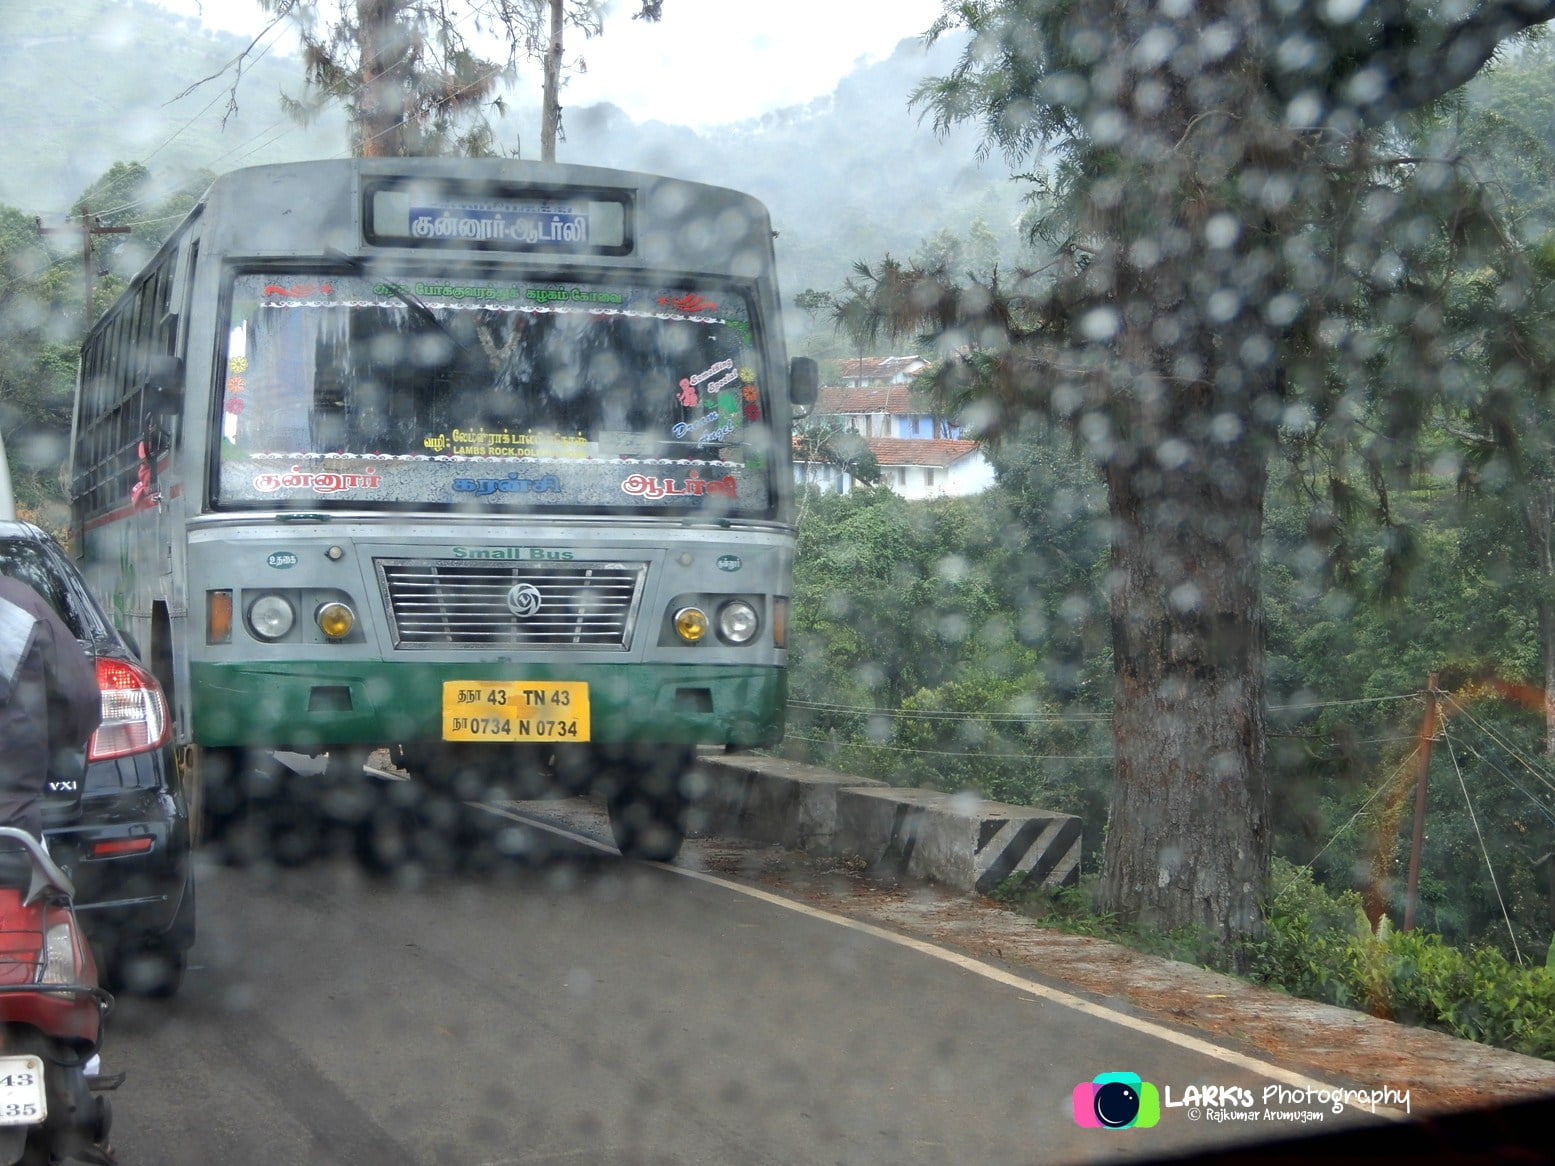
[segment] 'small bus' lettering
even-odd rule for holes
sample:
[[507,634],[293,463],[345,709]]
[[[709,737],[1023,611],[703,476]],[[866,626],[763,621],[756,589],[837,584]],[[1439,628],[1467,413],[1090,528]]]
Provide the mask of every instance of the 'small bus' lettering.
[[570,561],[575,557],[572,551],[542,548],[506,547],[474,547],[454,546],[452,550],[453,557],[459,559],[484,560],[539,560]]
[[529,245],[586,245],[589,241],[588,216],[567,211],[538,213],[472,209],[458,212],[425,208],[413,208],[410,217],[410,233],[414,238],[471,241],[503,241]]

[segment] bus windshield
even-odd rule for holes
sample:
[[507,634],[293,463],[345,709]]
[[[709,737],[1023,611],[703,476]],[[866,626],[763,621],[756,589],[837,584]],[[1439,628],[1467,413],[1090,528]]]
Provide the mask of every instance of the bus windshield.
[[765,514],[772,504],[771,435],[747,300],[734,288],[690,290],[628,283],[449,282],[346,274],[315,275],[242,273],[233,280],[219,449],[218,504],[237,505],[335,502],[564,508],[698,508]]

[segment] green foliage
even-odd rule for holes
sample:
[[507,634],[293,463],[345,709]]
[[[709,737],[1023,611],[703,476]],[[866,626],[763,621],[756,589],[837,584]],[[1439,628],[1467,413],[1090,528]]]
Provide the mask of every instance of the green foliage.
[[4,433],[18,502],[49,522],[55,522],[64,493],[59,471],[68,461],[68,443],[79,346],[85,323],[79,213],[85,206],[94,224],[127,227],[127,232],[94,236],[93,312],[106,309],[210,183],[210,172],[197,172],[186,187],[168,189],[139,163],[115,163],[73,202],[77,218],[40,237],[31,216],[0,205],[0,433]]
[[[1263,937],[1243,944],[1251,981],[1296,996],[1361,1011],[1532,1056],[1555,1060],[1555,973],[1543,966],[1516,967],[1495,949],[1480,947],[1459,950],[1426,930],[1397,931],[1386,921],[1373,933],[1356,892],[1328,893],[1306,869],[1275,859]],[[1150,954],[1225,970],[1233,960],[1188,928],[1165,933],[1145,931],[1095,907],[1094,884],[1080,887],[1032,890],[1006,885],[993,896],[1045,928],[1110,940]]]
[[1358,895],[1348,892],[1332,896],[1313,881],[1309,872],[1276,860],[1264,937],[1250,945],[1254,980],[1299,996],[1347,1007],[1358,1007],[1382,1016],[1534,1056],[1555,1060],[1555,974],[1545,967],[1511,965],[1500,951],[1488,947],[1454,948],[1427,930],[1395,931],[1384,921],[1375,934],[1368,928]]
[[1035,506],[1039,463],[1061,477],[1065,453],[1059,448],[1022,454],[1026,472],[1009,471],[1010,483],[975,497],[908,502],[886,489],[855,489],[850,495],[808,493],[802,511],[791,634],[789,735],[786,755],[905,786],[975,792],[990,799],[1084,815],[1089,847],[1100,845],[1110,773],[1110,733],[1105,704],[1107,660],[1094,588],[1103,550],[1073,504],[1069,528],[1056,507],[1051,522],[1026,529],[1015,516],[1018,506]]
[[[502,114],[501,81],[514,81],[520,48],[549,42],[541,0],[429,6],[392,0],[365,7],[343,1],[298,5],[288,0],[259,0],[263,9],[291,23],[302,44],[306,88],[300,96],[284,95],[281,106],[304,127],[333,105],[346,110],[354,153],[363,156],[480,156],[493,154],[494,133],[487,110]],[[486,44],[506,46],[506,60],[493,62],[476,55],[465,38],[466,24],[496,34]],[[566,23],[595,27],[597,0],[571,0],[566,6]]]
[[1163,932],[1122,921],[1116,914],[1099,910],[1096,906],[1096,878],[1084,879],[1079,887],[1028,888],[1012,883],[996,889],[992,897],[1041,926],[1066,933],[1105,939],[1151,955],[1224,970],[1224,955],[1204,932],[1187,926]]
[[[903,785],[979,794],[1081,815],[1089,866],[1104,836],[1111,785],[1110,664],[1105,581],[1108,521],[1095,482],[1069,443],[1036,428],[994,450],[1000,485],[979,498],[910,503],[884,490],[808,496],[800,535],[791,662],[790,756]],[[1365,887],[1374,852],[1382,850],[1386,908],[1401,918],[1422,688],[1431,672],[1469,704],[1434,750],[1416,919],[1455,946],[1544,951],[1550,924],[1543,875],[1532,866],[1555,834],[1555,771],[1540,767],[1542,719],[1524,707],[1467,696],[1468,685],[1487,676],[1524,681],[1538,676],[1535,627],[1497,552],[1508,540],[1481,507],[1445,486],[1400,494],[1395,503],[1415,527],[1421,558],[1401,599],[1385,600],[1381,548],[1360,549],[1349,586],[1336,589],[1305,534],[1303,505],[1293,480],[1281,479],[1272,493],[1264,546],[1271,776],[1275,852],[1293,862],[1314,864],[1321,884],[1338,889]],[[1380,789],[1390,778],[1402,811],[1388,819]]]
[[794,460],[835,467],[862,485],[873,485],[879,482],[881,471],[877,460],[864,438],[835,416],[809,417],[796,425],[794,436]]

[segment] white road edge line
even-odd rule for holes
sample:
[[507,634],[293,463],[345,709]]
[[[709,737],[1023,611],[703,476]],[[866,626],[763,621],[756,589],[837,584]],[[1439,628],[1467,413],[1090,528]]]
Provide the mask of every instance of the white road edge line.
[[[757,888],[747,886],[707,873],[665,863],[644,863],[688,878],[715,886],[916,951],[979,976],[1095,1018],[1100,1019],[1307,1092],[1343,1095],[1344,1089],[1152,1022],[1050,987],[995,966],[879,926],[840,915]],[[487,804],[468,803],[490,813],[536,828],[610,855],[619,855],[617,848],[569,829]],[[1396,1121],[1408,1121],[1411,1115],[1390,1107],[1373,1107],[1367,1113]]]

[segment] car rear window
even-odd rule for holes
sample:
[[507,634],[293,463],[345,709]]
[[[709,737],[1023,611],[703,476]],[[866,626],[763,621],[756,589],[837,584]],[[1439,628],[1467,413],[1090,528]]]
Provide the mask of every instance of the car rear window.
[[49,554],[45,548],[34,542],[0,539],[0,574],[26,583],[41,595],[60,616],[78,639],[92,639],[93,623],[81,609],[76,596],[60,573],[68,568],[64,562]]

